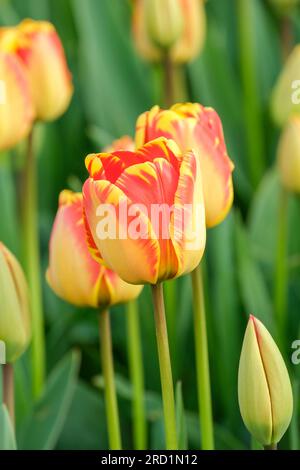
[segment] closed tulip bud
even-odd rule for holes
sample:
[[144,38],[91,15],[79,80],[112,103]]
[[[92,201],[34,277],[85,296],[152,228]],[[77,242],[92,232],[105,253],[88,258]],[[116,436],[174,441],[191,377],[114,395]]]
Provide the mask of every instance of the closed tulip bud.
[[31,331],[27,284],[23,272],[17,260],[7,248],[0,242],[0,296],[1,302],[0,325],[0,340],[4,342],[6,350],[6,362],[11,363],[18,359],[28,346],[30,339]]
[[49,251],[49,266],[46,277],[50,286],[56,294],[64,300],[74,305],[104,308],[115,304],[132,300],[140,294],[143,286],[133,286],[126,283],[113,272],[95,261],[89,251],[86,239],[86,232],[83,217],[82,194],[65,190],[60,194],[59,207],[52,230]]
[[252,316],[249,320],[244,339],[239,367],[238,388],[240,410],[245,425],[258,442],[265,446],[274,446],[279,442],[286,431],[291,420],[293,408],[293,401],[291,385],[287,369],[279,350],[269,332],[259,320]]
[[135,144],[133,139],[129,136],[126,135],[114,141],[109,145],[104,148],[104,152],[106,153],[110,153],[116,151],[122,150],[126,150],[133,151],[135,148]]
[[289,120],[284,129],[280,138],[277,155],[277,162],[282,183],[285,188],[290,191],[300,193],[300,117],[296,116],[292,116]]
[[183,22],[180,2],[172,0],[145,0],[146,4],[146,12],[149,31],[153,42],[161,48],[167,50],[174,44],[181,34],[183,29]]
[[67,65],[64,50],[59,37],[53,25],[49,22],[27,19],[20,23],[18,27],[19,39],[19,44],[16,45],[16,51],[26,68],[31,86],[32,93],[37,119],[44,121],[50,121],[55,119],[62,115],[68,107],[73,93],[72,77]]
[[10,28],[0,28],[0,151],[8,149],[16,145],[17,143],[28,135],[31,129],[34,117],[34,111],[32,103],[30,87],[25,70],[21,62],[15,54],[13,49],[14,39],[14,35]]
[[283,126],[291,115],[296,113],[300,113],[300,45],[297,45],[292,51],[287,60],[285,65],[278,78],[272,93],[271,104],[271,110],[274,121],[279,126]]
[[206,21],[204,4],[204,0],[134,0],[133,28],[133,34],[136,47],[142,57],[151,62],[161,61],[167,49],[172,62],[177,63],[185,63],[194,59],[200,52],[204,43],[206,32]]
[[177,144],[183,153],[192,147],[199,160],[201,169],[203,186],[207,227],[213,227],[222,221],[226,216],[232,205],[233,199],[233,192],[232,173],[234,166],[227,153],[221,121],[216,112],[211,108],[206,108],[198,104],[185,103],[175,105],[168,110],[161,110],[156,106],[138,118],[136,129],[136,144],[137,148],[154,139],[161,136],[173,139]]
[[177,277],[193,270],[200,262],[204,250],[206,231],[200,167],[195,155],[191,150],[182,155],[175,142],[162,138],[151,142],[134,152],[124,151],[89,155],[85,160],[90,176],[83,186],[84,210],[91,233],[89,238],[95,257],[98,251],[107,265],[126,281],[133,284],[146,283],[155,284],[163,280]]

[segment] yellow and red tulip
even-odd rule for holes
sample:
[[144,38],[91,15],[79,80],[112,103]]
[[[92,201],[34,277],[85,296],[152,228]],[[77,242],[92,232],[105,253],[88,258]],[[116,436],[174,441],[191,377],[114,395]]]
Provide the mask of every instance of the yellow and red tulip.
[[54,27],[51,23],[44,21],[35,21],[30,19],[26,19],[19,24],[15,29],[15,52],[22,61],[26,69],[30,83],[32,92],[32,96],[36,112],[37,119],[45,121],[54,120],[63,114],[69,105],[73,92],[72,78],[66,60],[64,50],[59,37]]
[[248,323],[244,339],[239,366],[238,390],[240,410],[245,425],[258,442],[265,446],[270,446],[278,443],[286,431],[291,420],[293,409],[293,401],[291,385],[287,369],[277,346],[267,329],[257,318],[251,316]]
[[31,322],[29,308],[28,291],[26,281],[22,270],[17,260],[7,248],[0,242],[0,295],[1,303],[0,326],[0,340],[4,342],[6,349],[6,363],[15,362],[26,349],[29,343],[31,335]]
[[234,166],[228,155],[223,133],[222,124],[218,115],[212,108],[206,108],[199,104],[186,103],[173,105],[169,110],[161,110],[157,105],[138,118],[136,129],[136,144],[137,148],[154,139],[161,136],[175,140],[183,153],[192,148],[199,158],[202,176],[207,227],[215,226],[225,218],[232,205],[233,199],[233,192],[232,173]]
[[50,252],[49,267],[47,271],[47,279],[50,286],[58,296],[76,306],[105,307],[137,298],[143,287],[130,285],[121,280],[115,273],[95,261],[90,254],[86,240],[86,232],[83,217],[82,194],[65,190],[60,194],[59,207],[53,227],[50,242]]
[[149,61],[153,62],[160,61],[167,49],[171,59],[175,63],[185,63],[194,59],[200,52],[204,43],[206,31],[206,21],[204,4],[204,0],[134,0],[133,28],[133,35],[137,49],[142,57]]
[[25,69],[22,63],[14,53],[13,47],[14,39],[14,34],[10,28],[0,28],[0,95],[0,151],[5,150],[14,146],[21,140],[27,136],[31,129],[34,117],[34,111],[31,96],[31,92]]
[[289,191],[300,193],[300,116],[294,115],[288,121],[281,135],[279,142],[277,154],[277,163],[282,184]]
[[[90,231],[90,244],[95,256],[98,250],[106,264],[120,275],[122,279],[133,284],[146,283],[154,284],[165,279],[174,278],[191,271],[199,264],[205,247],[206,230],[200,168],[198,160],[192,150],[182,154],[175,142],[161,138],[147,144],[134,152],[124,151],[89,155],[86,159],[86,166],[90,175],[83,188],[84,208]],[[112,217],[112,227],[117,227],[114,236],[102,236],[99,226],[104,223],[107,216],[98,212],[104,205],[113,208]],[[164,217],[163,223],[152,224],[151,207],[156,209],[162,205],[171,215],[170,219]],[[132,233],[130,229],[138,223],[142,232],[141,236]],[[184,213],[184,224],[180,223],[179,213]],[[128,216],[127,221],[123,211],[124,207]]]

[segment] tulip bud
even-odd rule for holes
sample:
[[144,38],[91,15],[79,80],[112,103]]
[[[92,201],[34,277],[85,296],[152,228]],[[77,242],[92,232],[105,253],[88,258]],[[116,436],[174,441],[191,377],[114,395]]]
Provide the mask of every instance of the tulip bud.
[[103,308],[117,303],[124,302],[134,299],[140,294],[142,287],[129,285],[123,281],[112,271],[96,262],[92,257],[89,251],[86,239],[86,232],[83,218],[82,195],[65,190],[59,196],[59,207],[53,227],[50,242],[50,261],[46,276],[49,284],[55,293],[64,300],[76,306],[86,306]]
[[32,94],[36,112],[37,119],[48,121],[54,120],[63,114],[68,107],[73,93],[72,77],[68,68],[63,47],[59,37],[53,25],[49,22],[27,19],[20,23],[18,27],[19,37],[19,43],[16,51],[23,62],[26,68],[31,86]]
[[21,62],[15,54],[13,49],[14,41],[14,35],[11,28],[0,28],[0,151],[5,150],[14,146],[29,134],[34,118],[34,111],[32,103],[30,87],[25,70]]
[[270,334],[264,326],[257,318],[250,316],[244,339],[239,366],[238,387],[239,402],[241,414],[245,425],[258,442],[265,446],[270,446],[278,443],[286,431],[291,420],[293,408],[293,401],[291,385],[287,369],[279,350]]
[[277,158],[277,162],[280,176],[283,186],[289,191],[300,193],[300,117],[296,116],[292,116],[286,125],[281,135],[278,147]]
[[28,298],[27,285],[23,272],[17,260],[7,248],[0,242],[0,297],[1,301],[0,324],[0,340],[4,342],[6,349],[6,363],[14,362],[24,352],[28,345],[30,338],[30,319]]
[[271,110],[274,121],[279,126],[283,126],[291,115],[296,113],[300,113],[300,45],[297,45],[292,51],[287,60],[285,65],[278,78],[272,93],[271,104]]
[[146,12],[148,24],[148,28],[153,42],[163,50],[167,50],[172,46],[182,33],[183,27],[182,11],[181,10],[180,2],[172,0],[146,0]]
[[199,54],[204,42],[206,30],[206,21],[204,4],[204,0],[135,0],[134,4],[133,25],[133,33],[136,47],[142,57],[151,62],[156,62],[161,60],[165,51],[168,50],[170,58],[174,63],[185,63],[192,60]]

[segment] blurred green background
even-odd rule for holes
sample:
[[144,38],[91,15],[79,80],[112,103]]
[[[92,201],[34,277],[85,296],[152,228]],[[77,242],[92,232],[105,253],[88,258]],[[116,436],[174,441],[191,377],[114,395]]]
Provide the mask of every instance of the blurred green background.
[[[131,1],[125,0],[0,0],[0,25],[15,24],[25,17],[50,20],[54,23],[63,42],[74,79],[75,93],[70,109],[58,122],[39,126],[37,140],[39,163],[39,219],[47,340],[47,362],[49,380],[45,394],[37,405],[32,404],[28,374],[28,356],[17,363],[17,400],[18,448],[103,449],[108,447],[100,372],[97,316],[95,312],[76,308],[59,300],[45,283],[44,276],[48,260],[48,245],[51,228],[56,211],[59,191],[67,187],[78,191],[86,177],[84,158],[87,153],[99,151],[113,140],[125,134],[133,135],[137,116],[161,99],[162,77],[158,68],[145,63],[136,53],[131,33]],[[222,118],[229,155],[234,162],[235,206],[224,223],[208,232],[205,268],[209,287],[206,293],[216,447],[220,449],[242,449],[250,446],[250,438],[241,420],[237,400],[237,368],[247,317],[251,312],[263,321],[270,331],[274,332],[273,284],[276,243],[279,182],[274,165],[279,132],[272,123],[269,113],[270,94],[282,65],[280,38],[280,21],[265,0],[251,0],[250,15],[247,19],[254,62],[253,77],[244,74],[243,63],[247,50],[241,51],[240,25],[237,14],[238,0],[209,0],[206,4],[208,28],[204,51],[195,61],[184,69],[190,100],[214,107]],[[186,437],[190,448],[200,448],[200,439],[198,423],[190,280],[186,277],[179,280],[174,299],[168,299],[167,309],[174,378],[182,383]],[[164,448],[164,442],[159,373],[150,290],[146,287],[140,299],[140,309],[147,398],[147,414],[149,426],[149,447],[155,449]],[[289,364],[293,384],[297,392],[300,376],[300,366],[292,366],[290,359],[292,341],[300,337],[300,204],[296,197],[289,198],[289,290],[287,343],[283,352]],[[20,255],[19,223],[14,190],[22,152],[21,148],[1,157],[0,174],[0,197],[1,203],[0,238],[15,254]],[[130,403],[132,398],[128,368],[124,307],[116,307],[111,312],[115,362],[124,447],[132,448],[132,429]],[[253,103],[247,92],[247,82],[251,79],[259,95],[252,117],[256,116],[261,140],[250,145],[263,155],[264,174],[255,188],[250,176],[251,156],[249,149],[249,109],[253,111]],[[282,447],[299,448],[299,400],[295,401],[296,410],[291,429],[284,439]],[[292,18],[294,41],[300,41],[300,14]]]

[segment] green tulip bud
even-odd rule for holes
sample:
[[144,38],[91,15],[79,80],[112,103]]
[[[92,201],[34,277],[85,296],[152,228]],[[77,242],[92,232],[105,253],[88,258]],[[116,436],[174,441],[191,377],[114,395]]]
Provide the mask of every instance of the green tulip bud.
[[244,423],[254,438],[264,446],[273,446],[279,442],[286,431],[291,420],[293,408],[293,401],[291,385],[287,370],[279,349],[268,331],[260,321],[254,317],[250,316],[244,339],[239,366],[238,385],[239,406]]
[[17,260],[7,248],[0,242],[0,340],[5,344],[6,356],[6,363],[14,362],[25,350],[30,340],[30,321],[28,297],[27,286],[23,272]]
[[181,7],[181,3],[177,0],[146,0],[146,11],[148,23],[148,27],[153,43],[163,49],[169,49],[177,40],[180,36],[183,30],[183,15]]

